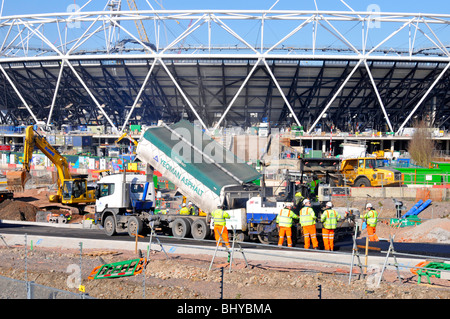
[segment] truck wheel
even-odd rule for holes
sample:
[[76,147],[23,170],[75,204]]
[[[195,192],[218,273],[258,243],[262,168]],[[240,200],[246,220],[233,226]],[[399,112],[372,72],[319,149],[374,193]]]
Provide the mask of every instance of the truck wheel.
[[127,229],[129,235],[133,237],[135,237],[135,234],[142,234],[143,230],[143,223],[141,219],[135,216],[131,216],[128,220]]
[[358,179],[355,183],[355,187],[370,187],[371,185],[370,181],[366,178],[365,177]]
[[241,231],[237,231],[236,234],[236,241],[239,242],[244,242],[249,240],[249,236],[245,234],[245,233]]
[[196,239],[202,240],[208,238],[210,235],[211,231],[206,222],[204,219],[197,219],[192,223],[191,228],[191,233],[193,238]]
[[258,238],[260,242],[260,243],[265,244],[269,244],[269,239],[268,235],[265,231],[265,226],[267,225],[262,224],[258,224],[257,226]]
[[114,216],[110,216],[107,216],[104,222],[104,228],[106,235],[111,236],[115,235],[116,233],[116,227],[115,220]]
[[172,235],[177,238],[184,238],[188,236],[190,234],[191,230],[190,224],[186,219],[180,218],[176,218],[172,225]]

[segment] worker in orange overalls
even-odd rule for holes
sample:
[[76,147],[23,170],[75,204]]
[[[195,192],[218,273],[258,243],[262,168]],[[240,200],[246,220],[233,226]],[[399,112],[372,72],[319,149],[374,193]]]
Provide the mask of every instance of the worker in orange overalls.
[[363,220],[365,220],[367,224],[367,230],[369,238],[369,241],[379,241],[379,239],[376,233],[376,228],[378,220],[378,213],[373,207],[371,203],[367,203],[366,208],[366,212],[363,217]]
[[300,223],[302,227],[304,238],[304,248],[309,249],[312,241],[313,249],[318,249],[318,241],[316,235],[316,217],[314,211],[311,207],[311,203],[309,199],[305,199],[303,202],[304,207],[300,211],[299,215]]
[[220,241],[220,237],[222,237],[222,240],[225,244],[228,249],[231,249],[228,236],[228,231],[226,225],[226,219],[227,219],[231,218],[229,214],[223,210],[221,205],[217,205],[217,209],[215,209],[211,214],[212,219],[213,217],[214,225],[214,231],[215,235],[216,243],[220,247],[222,247],[222,242]]
[[279,237],[278,246],[282,246],[284,242],[284,237],[286,234],[288,247],[292,247],[292,229],[293,219],[297,219],[299,218],[291,209],[291,204],[287,204],[285,208],[282,209],[279,213],[276,218],[276,223],[278,224],[279,228]]
[[322,230],[322,234],[325,250],[334,251],[334,233],[337,226],[337,221],[342,217],[336,210],[332,209],[333,206],[331,202],[326,202],[326,208],[321,216],[321,221],[323,224]]

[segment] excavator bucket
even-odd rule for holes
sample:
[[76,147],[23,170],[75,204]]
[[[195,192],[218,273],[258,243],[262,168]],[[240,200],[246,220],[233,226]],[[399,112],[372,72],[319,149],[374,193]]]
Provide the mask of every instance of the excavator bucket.
[[26,182],[31,178],[31,175],[26,171],[12,171],[6,173],[7,185],[7,189],[16,192],[24,191]]

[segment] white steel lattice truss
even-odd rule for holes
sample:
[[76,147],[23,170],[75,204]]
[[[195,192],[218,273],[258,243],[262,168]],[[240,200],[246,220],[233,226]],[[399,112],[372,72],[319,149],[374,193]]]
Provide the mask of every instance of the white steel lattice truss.
[[[51,123],[55,105],[59,97],[63,71],[71,71],[102,115],[114,129],[121,131],[125,129],[142,96],[157,65],[163,68],[187,107],[204,128],[219,127],[233,108],[240,108],[235,103],[258,68],[265,68],[266,76],[271,78],[289,112],[289,117],[298,125],[302,125],[287,95],[287,89],[281,85],[269,62],[274,60],[281,61],[347,61],[351,67],[336,87],[321,111],[312,121],[308,133],[319,123],[355,73],[365,68],[388,130],[392,132],[402,130],[446,73],[450,65],[450,54],[446,45],[448,39],[442,38],[450,22],[450,14],[427,14],[341,11],[181,11],[154,10],[85,12],[81,11],[71,13],[37,14],[33,16],[6,16],[0,18],[0,69],[5,79],[36,123],[46,120],[46,125]],[[225,61],[229,59],[239,59],[253,62],[231,99],[226,99],[220,114],[213,124],[207,123],[200,109],[196,108],[169,64],[178,61]],[[112,61],[123,58],[149,61],[150,66],[127,114],[122,117],[123,123],[113,121],[107,107],[98,100],[98,93],[80,73],[79,64],[87,65],[96,61]],[[428,63],[440,66],[431,83],[403,120],[393,126],[369,64],[373,62]],[[36,103],[26,99],[9,71],[38,63],[44,66],[56,62],[60,65],[48,112],[42,119],[36,115]],[[135,21],[141,21],[145,24],[150,42],[136,34]],[[119,41],[120,36],[128,38],[127,42]],[[407,50],[399,50],[401,46],[406,44]],[[126,43],[132,43],[133,48],[127,48]]]

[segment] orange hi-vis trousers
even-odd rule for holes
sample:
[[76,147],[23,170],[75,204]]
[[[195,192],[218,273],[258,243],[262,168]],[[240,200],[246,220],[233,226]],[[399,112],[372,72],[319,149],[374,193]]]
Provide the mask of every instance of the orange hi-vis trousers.
[[369,241],[379,241],[379,239],[375,232],[376,232],[376,227],[374,227],[367,225],[367,230],[369,238]]
[[[228,231],[226,227],[226,226],[219,225],[215,225],[214,228],[215,237],[216,243],[220,247],[222,247],[222,242],[224,242],[228,249],[230,246],[228,235]],[[219,242],[220,238],[221,235],[222,237],[222,241]]]
[[292,247],[292,228],[290,227],[286,227],[280,226],[279,229],[279,237],[278,246],[282,246],[284,242],[284,237],[286,234],[288,247]]
[[304,244],[304,248],[308,250],[312,241],[312,243],[313,248],[318,248],[318,241],[316,237],[316,228],[314,223],[313,225],[305,226],[303,226]]
[[335,231],[334,229],[330,229],[322,228],[322,236],[325,250],[328,250],[333,251],[334,249],[334,235]]

